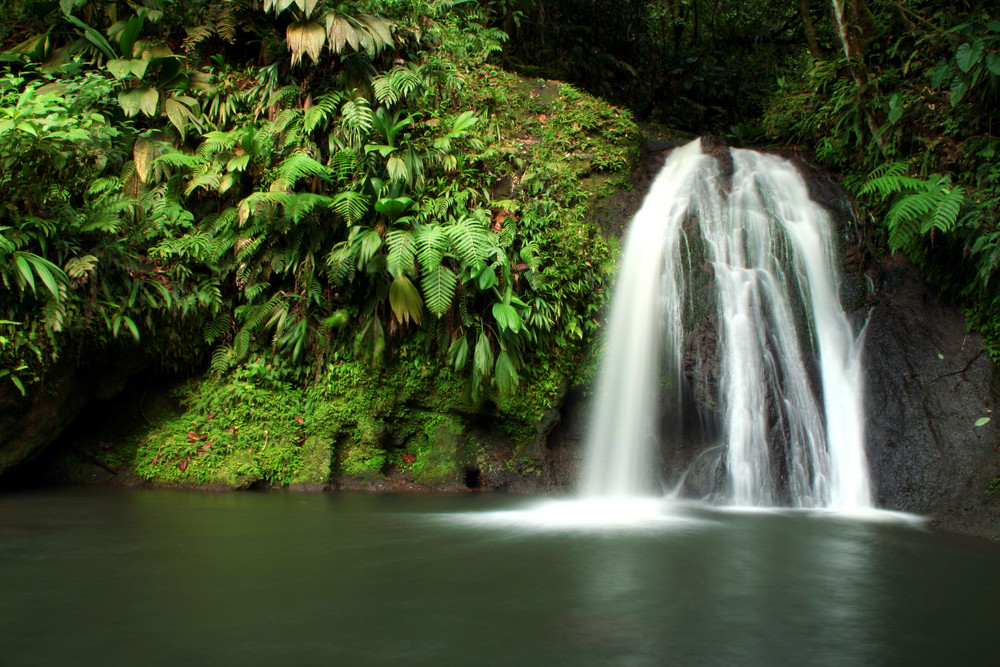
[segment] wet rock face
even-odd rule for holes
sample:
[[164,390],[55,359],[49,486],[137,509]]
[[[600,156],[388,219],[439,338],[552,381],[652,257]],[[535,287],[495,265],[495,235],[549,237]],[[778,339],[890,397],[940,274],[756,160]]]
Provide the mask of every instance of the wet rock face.
[[93,402],[106,399],[121,391],[128,379],[144,367],[145,362],[137,357],[109,355],[92,359],[87,364],[78,366],[68,361],[53,369],[46,378],[46,385],[29,387],[29,398],[24,398],[14,392],[9,384],[0,390],[0,475],[33,458],[59,436],[63,429],[75,419],[80,412]]
[[719,163],[722,189],[726,192],[730,192],[734,168],[732,155],[730,151],[730,147],[722,138],[715,136],[705,136],[701,138],[701,146],[704,153],[716,159]]
[[[877,506],[930,516],[935,526],[952,531],[1000,540],[1000,495],[987,493],[992,479],[1000,475],[1000,420],[991,417],[1000,397],[1000,374],[982,348],[980,336],[966,332],[965,320],[957,310],[938,301],[911,265],[895,258],[887,266],[888,283],[884,292],[885,298],[872,310],[866,336],[866,440]],[[991,416],[989,423],[976,427],[976,421]]]

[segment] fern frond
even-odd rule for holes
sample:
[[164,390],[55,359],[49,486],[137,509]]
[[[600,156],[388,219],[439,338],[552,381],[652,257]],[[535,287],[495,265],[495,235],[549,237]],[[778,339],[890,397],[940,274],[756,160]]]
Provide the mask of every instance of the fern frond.
[[426,305],[433,314],[439,317],[448,310],[454,297],[458,280],[456,275],[449,269],[438,264],[435,268],[423,272],[421,284]]
[[351,176],[357,164],[357,154],[351,149],[347,148],[343,148],[334,153],[329,160],[329,168],[334,175],[339,180],[348,180]]
[[303,130],[307,135],[334,115],[343,99],[343,96],[338,92],[332,92],[323,95],[316,99],[313,105],[309,109],[305,111],[303,123]]
[[347,220],[349,224],[355,224],[361,220],[368,213],[369,207],[369,198],[365,195],[361,193],[352,191],[344,191],[334,196],[331,201],[331,205],[333,209]]
[[200,156],[196,155],[175,152],[173,153],[168,153],[158,156],[153,162],[153,166],[161,165],[165,165],[190,169],[194,169],[204,163],[204,158]]
[[291,196],[284,209],[284,214],[297,224],[318,206],[329,206],[333,203],[333,198],[323,195],[308,193],[294,193]]
[[933,228],[946,233],[951,231],[957,222],[960,211],[965,199],[965,189],[961,186],[956,186],[949,190],[942,190],[942,195],[937,203],[933,216],[926,218],[920,232],[927,233]]
[[890,249],[894,252],[903,248],[916,239],[920,232],[922,220],[930,215],[936,209],[941,197],[940,191],[936,190],[908,194],[902,197],[892,206],[886,216],[885,221],[889,231],[889,236],[888,240]]
[[320,163],[303,150],[294,153],[281,162],[277,169],[277,176],[288,184],[289,188],[293,188],[298,181],[305,177],[318,176],[328,181],[329,177],[326,167]]
[[227,372],[236,362],[234,349],[227,346],[221,345],[212,352],[211,371],[217,375],[221,375]]
[[466,217],[456,221],[446,228],[448,236],[452,243],[457,257],[464,263],[469,266],[485,261],[490,241],[486,227],[479,221],[471,217]]
[[373,129],[373,113],[367,100],[359,96],[351,100],[346,101],[341,108],[341,117],[344,134],[351,140],[354,146],[359,146],[363,144]]
[[295,98],[300,94],[301,90],[298,85],[292,84],[288,84],[274,91],[269,97],[266,105],[267,107],[280,106],[287,101]]
[[203,340],[209,344],[213,343],[223,335],[231,327],[231,321],[228,314],[221,314],[215,318],[206,322],[203,328]]
[[440,264],[448,248],[448,235],[442,228],[434,224],[417,225],[413,231],[421,265],[426,272],[436,269]]
[[212,131],[205,135],[205,139],[197,150],[197,154],[202,157],[209,157],[223,151],[229,151],[233,150],[241,137],[239,132],[235,131],[228,132],[218,131]]
[[386,241],[388,246],[387,269],[394,276],[414,273],[414,261],[416,253],[416,242],[412,230],[406,229],[394,229],[387,233]]

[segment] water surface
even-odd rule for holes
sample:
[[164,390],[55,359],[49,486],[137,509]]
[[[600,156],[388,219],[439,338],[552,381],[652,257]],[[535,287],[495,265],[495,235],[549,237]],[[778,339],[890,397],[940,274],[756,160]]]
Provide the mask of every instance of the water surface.
[[[0,665],[254,665],[383,664],[752,665],[951,664],[994,661],[1000,585],[1000,546],[936,534],[904,522],[794,513],[725,513],[689,505],[661,505],[653,522],[631,515],[633,523],[617,529],[554,522],[562,513],[557,502],[498,496],[376,496],[190,492],[86,488],[0,495]],[[525,506],[547,505],[526,521]]]

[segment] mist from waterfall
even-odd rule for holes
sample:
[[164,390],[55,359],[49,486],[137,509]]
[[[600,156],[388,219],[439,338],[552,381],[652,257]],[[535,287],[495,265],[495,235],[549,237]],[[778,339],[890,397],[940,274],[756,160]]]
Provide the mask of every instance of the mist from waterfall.
[[[658,451],[665,430],[679,430],[685,404],[682,365],[686,338],[695,318],[687,287],[696,270],[708,270],[714,288],[720,362],[719,385],[723,453],[718,458],[720,484],[712,498],[733,505],[861,509],[872,505],[864,447],[860,336],[855,336],[839,302],[833,225],[827,212],[809,198],[806,182],[791,163],[779,157],[731,148],[731,178],[697,140],[673,150],[627,231],[614,291],[581,481],[584,498],[633,498],[660,494]],[[691,266],[695,233],[704,252],[703,266]]]

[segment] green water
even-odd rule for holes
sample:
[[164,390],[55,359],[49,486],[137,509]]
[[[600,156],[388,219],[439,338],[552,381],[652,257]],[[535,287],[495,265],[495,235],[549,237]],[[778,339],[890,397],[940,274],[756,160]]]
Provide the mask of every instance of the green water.
[[613,665],[893,665],[994,664],[999,651],[1000,546],[939,535],[910,525],[791,514],[738,514],[686,508],[682,520],[625,531],[528,529],[491,520],[488,511],[517,509],[536,500],[493,496],[374,496],[148,491],[89,488],[0,495],[0,665]]

